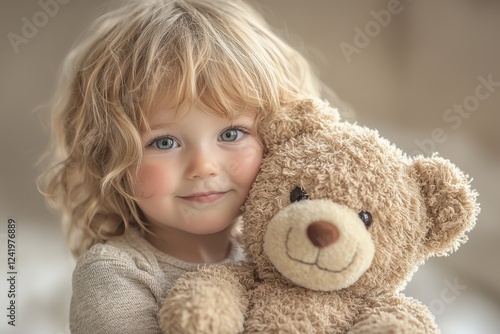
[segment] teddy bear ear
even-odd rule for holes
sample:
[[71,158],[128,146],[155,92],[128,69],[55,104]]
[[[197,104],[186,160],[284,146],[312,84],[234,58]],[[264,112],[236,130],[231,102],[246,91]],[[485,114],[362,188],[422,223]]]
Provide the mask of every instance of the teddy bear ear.
[[328,102],[316,99],[304,99],[269,116],[265,119],[261,121],[261,125],[259,131],[262,139],[267,148],[285,141],[304,133],[313,133],[317,131],[331,131],[331,123],[337,123],[340,119],[338,110],[331,107]]
[[477,192],[470,188],[468,176],[461,171],[449,161],[435,155],[430,158],[418,157],[414,159],[412,164],[414,176],[418,182],[425,204],[430,224],[425,243],[429,255],[443,256],[455,251],[461,243],[467,241],[466,233],[474,227],[479,210],[479,205],[476,201]]

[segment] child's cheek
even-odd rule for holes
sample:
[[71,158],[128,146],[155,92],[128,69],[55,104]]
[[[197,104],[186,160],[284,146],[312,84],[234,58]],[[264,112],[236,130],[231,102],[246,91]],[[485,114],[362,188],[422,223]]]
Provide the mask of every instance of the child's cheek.
[[162,194],[171,192],[172,185],[173,171],[168,169],[164,162],[160,161],[144,161],[138,173],[136,188],[136,195],[140,198],[146,198],[154,196],[158,194]]
[[259,146],[255,145],[239,152],[239,154],[230,161],[228,165],[228,172],[235,181],[241,185],[249,189],[259,170],[263,155],[263,149]]

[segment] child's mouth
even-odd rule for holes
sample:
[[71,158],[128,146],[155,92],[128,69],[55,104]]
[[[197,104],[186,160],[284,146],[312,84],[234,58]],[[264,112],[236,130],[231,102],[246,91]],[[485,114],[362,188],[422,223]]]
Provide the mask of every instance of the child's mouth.
[[180,196],[180,198],[188,201],[202,203],[207,203],[216,201],[224,196],[227,192],[228,191],[224,192],[217,192],[197,193],[191,194],[187,196]]

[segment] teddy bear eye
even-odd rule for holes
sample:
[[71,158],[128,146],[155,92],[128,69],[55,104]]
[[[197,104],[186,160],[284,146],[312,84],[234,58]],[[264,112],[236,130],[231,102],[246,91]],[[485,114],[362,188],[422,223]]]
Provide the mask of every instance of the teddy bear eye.
[[358,214],[360,218],[363,222],[365,225],[367,229],[371,226],[372,222],[372,217],[371,213],[365,210],[363,210],[358,213]]
[[299,201],[304,200],[309,198],[309,196],[302,188],[298,187],[297,187],[293,189],[290,194],[290,202],[293,203]]

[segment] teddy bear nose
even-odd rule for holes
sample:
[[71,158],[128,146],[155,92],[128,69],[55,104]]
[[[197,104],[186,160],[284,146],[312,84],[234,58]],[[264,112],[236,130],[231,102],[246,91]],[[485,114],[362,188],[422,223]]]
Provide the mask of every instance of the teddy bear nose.
[[319,220],[321,221],[315,221],[309,224],[307,228],[307,235],[309,239],[313,244],[315,246],[320,248],[324,248],[334,243],[338,239],[340,234],[338,229],[332,224],[326,221]]

